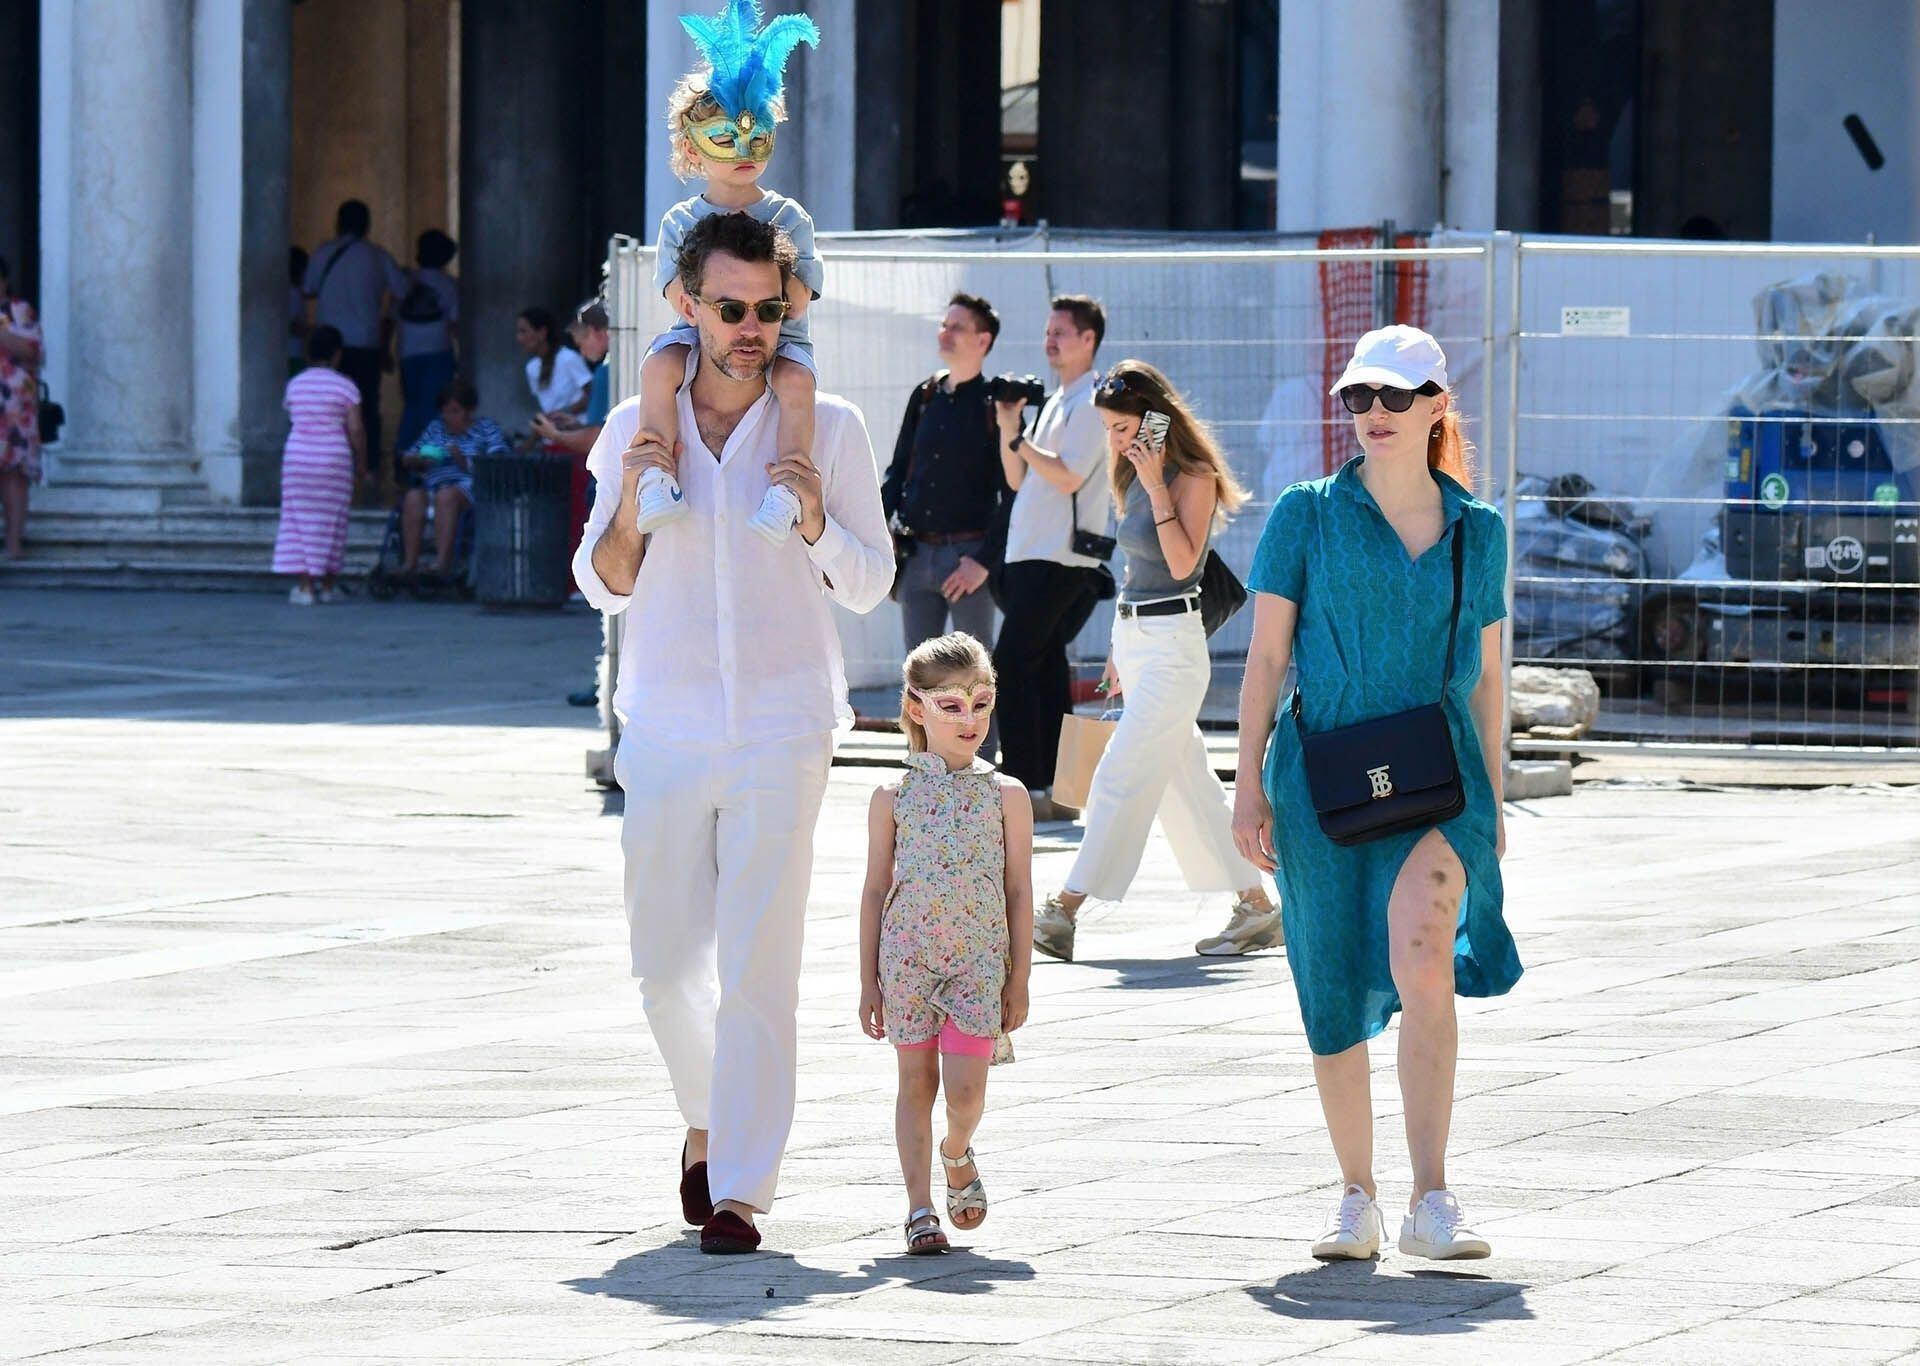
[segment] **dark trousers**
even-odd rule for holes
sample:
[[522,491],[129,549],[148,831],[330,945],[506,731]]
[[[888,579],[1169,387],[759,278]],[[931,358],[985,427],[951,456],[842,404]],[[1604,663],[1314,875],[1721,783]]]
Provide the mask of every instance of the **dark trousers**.
[[1003,621],[993,656],[998,680],[1001,768],[1034,790],[1050,788],[1053,780],[1063,715],[1071,709],[1071,680],[1066,649],[1091,616],[1098,599],[1090,573],[1048,561],[1020,561],[1005,565],[1002,582]]
[[[906,649],[910,652],[923,642],[946,633],[950,620],[952,630],[968,632],[991,650],[994,637],[995,605],[986,585],[950,604],[940,589],[965,556],[979,563],[985,561],[982,539],[936,545],[918,544],[899,571],[893,593],[901,609]],[[980,753],[990,759],[998,753],[999,722],[997,716],[991,720]]]
[[366,434],[368,469],[377,474],[381,468],[381,444],[380,393],[382,379],[381,352],[378,348],[343,347],[340,354],[339,371],[355,384],[361,395],[361,415]]

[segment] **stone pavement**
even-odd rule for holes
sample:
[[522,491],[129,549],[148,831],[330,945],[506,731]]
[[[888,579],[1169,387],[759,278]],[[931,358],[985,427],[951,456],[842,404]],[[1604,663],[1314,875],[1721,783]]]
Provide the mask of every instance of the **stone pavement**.
[[[0,1356],[50,1362],[1180,1362],[1353,1361],[1920,1362],[1920,791],[1883,786],[1811,792],[1704,791],[1618,779],[1510,810],[1509,911],[1529,973],[1508,998],[1466,1004],[1452,1180],[1497,1252],[1484,1263],[1317,1265],[1305,1254],[1336,1191],[1283,954],[1200,961],[1188,949],[1225,908],[1183,892],[1156,838],[1135,897],[1089,918],[1078,964],[1039,963],[1019,1062],[994,1074],[979,1150],[994,1209],[969,1250],[930,1260],[902,1257],[888,1054],[854,1027],[854,917],[871,769],[836,769],[821,832],[803,994],[799,1114],[765,1255],[703,1259],[674,1215],[679,1124],[625,968],[616,847],[617,804],[580,777],[591,724],[558,702],[583,676],[596,633],[586,614],[502,618],[459,607],[353,605],[304,613],[258,598],[0,593],[0,1304]],[[1405,1201],[1408,1181],[1390,1045],[1375,1051],[1382,1203]],[[1042,832],[1040,883],[1057,883],[1073,849],[1072,827]]]

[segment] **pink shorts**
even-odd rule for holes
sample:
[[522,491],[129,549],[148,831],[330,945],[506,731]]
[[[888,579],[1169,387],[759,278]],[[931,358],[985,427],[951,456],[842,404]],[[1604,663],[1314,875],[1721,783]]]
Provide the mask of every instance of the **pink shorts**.
[[948,1018],[942,1023],[938,1038],[907,1044],[895,1044],[900,1051],[918,1051],[932,1049],[937,1042],[940,1053],[966,1057],[991,1058],[994,1050],[993,1038],[971,1035],[961,1030]]

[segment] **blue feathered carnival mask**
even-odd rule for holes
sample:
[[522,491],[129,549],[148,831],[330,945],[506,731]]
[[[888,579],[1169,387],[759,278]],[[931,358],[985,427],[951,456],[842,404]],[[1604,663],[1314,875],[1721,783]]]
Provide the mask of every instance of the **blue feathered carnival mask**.
[[774,138],[774,103],[782,93],[786,61],[801,43],[817,47],[821,33],[810,18],[796,14],[780,14],[760,27],[761,13],[758,0],[728,0],[723,12],[714,18],[683,16],[681,22],[710,68],[707,91],[723,112],[715,118],[687,122],[685,130],[702,154],[716,161],[765,161],[771,157]]

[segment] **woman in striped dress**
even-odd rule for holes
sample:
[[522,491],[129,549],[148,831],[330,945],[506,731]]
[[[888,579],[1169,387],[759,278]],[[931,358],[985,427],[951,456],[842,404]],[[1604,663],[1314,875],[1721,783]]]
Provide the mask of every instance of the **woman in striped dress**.
[[283,456],[280,523],[274,551],[273,572],[298,576],[288,600],[299,607],[336,601],[335,579],[343,565],[354,483],[368,479],[367,447],[357,386],[339,372],[343,338],[337,328],[322,325],[312,332],[308,345],[309,367],[288,381],[284,401],[292,423]]

